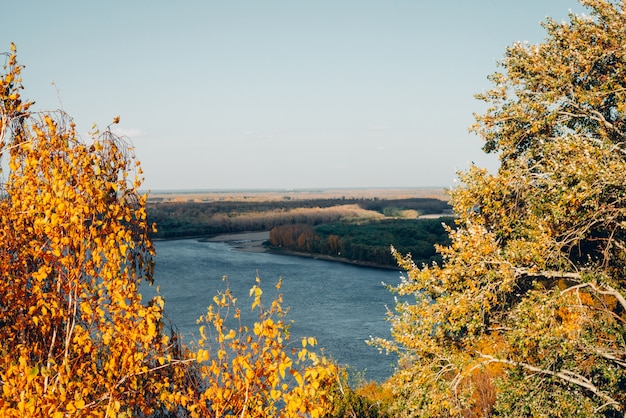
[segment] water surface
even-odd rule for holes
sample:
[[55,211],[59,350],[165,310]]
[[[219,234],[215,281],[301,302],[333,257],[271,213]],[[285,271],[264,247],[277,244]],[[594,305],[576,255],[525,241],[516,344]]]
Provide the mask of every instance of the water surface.
[[[266,304],[269,305],[276,292],[274,285],[282,277],[283,306],[291,308],[286,320],[294,321],[290,329],[293,341],[299,343],[301,336],[315,336],[326,354],[338,361],[365,373],[365,378],[382,381],[392,373],[395,357],[382,354],[375,348],[364,343],[371,336],[390,337],[389,323],[385,319],[386,307],[393,308],[394,297],[381,283],[398,284],[400,275],[399,271],[370,268],[314,259],[265,253],[255,253],[238,251],[224,243],[190,240],[155,241],[156,251],[155,286],[160,286],[160,291],[165,300],[165,312],[175,323],[188,342],[198,336],[196,319],[205,312],[217,290],[225,288],[223,277],[227,276],[229,287],[238,299],[238,305],[244,313],[250,310],[249,290],[255,283],[255,277],[260,276]],[[141,290],[147,297],[155,294],[155,288],[145,288]]]

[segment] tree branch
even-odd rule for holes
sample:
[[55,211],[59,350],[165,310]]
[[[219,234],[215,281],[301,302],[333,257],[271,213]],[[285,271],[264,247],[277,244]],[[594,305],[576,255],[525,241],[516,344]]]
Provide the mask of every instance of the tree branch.
[[553,371],[540,368],[527,363],[504,359],[495,358],[493,356],[477,352],[478,355],[490,362],[494,362],[506,364],[511,366],[523,368],[529,371],[550,376],[555,377],[565,382],[578,386],[591,392],[600,398],[606,401],[606,405],[613,405],[617,410],[621,411],[623,408],[621,404],[610,396],[603,392],[589,380],[583,376],[568,370]]
[[600,350],[593,350],[593,352],[607,360],[611,361],[620,366],[623,368],[626,368],[626,361],[625,361],[620,358],[609,352],[605,352]]
[[[592,282],[586,282],[573,285],[562,291],[564,293],[588,287],[592,288],[594,292],[600,295],[606,295],[615,297],[624,310],[626,310],[626,298],[620,292],[609,285],[610,284],[604,283],[600,284]],[[525,268],[514,268],[514,273],[519,276],[535,277],[542,278],[553,279],[558,278],[579,280],[581,277],[580,273],[573,272],[543,271],[533,272]],[[603,288],[607,290],[602,290]]]
[[569,104],[583,112],[579,114],[569,112],[564,110],[560,110],[557,114],[564,116],[574,118],[584,119],[588,118],[597,122],[603,125],[610,130],[618,134],[621,138],[626,138],[626,136],[616,128],[614,124],[608,121],[601,113],[596,110],[590,109],[586,111],[590,113],[584,113],[586,109],[581,109],[578,105],[570,101]]
[[526,268],[514,268],[514,273],[518,276],[523,276],[541,278],[551,279],[555,278],[574,279],[580,279],[581,277],[580,273],[571,272],[549,271],[532,271]]
[[596,286],[597,285],[591,282],[586,282],[568,288],[562,291],[563,293],[586,287],[590,287],[597,293],[603,295],[607,295],[615,297],[625,311],[626,309],[626,299],[620,292],[613,288],[609,285],[605,283],[598,286],[603,287],[608,290],[602,290]]

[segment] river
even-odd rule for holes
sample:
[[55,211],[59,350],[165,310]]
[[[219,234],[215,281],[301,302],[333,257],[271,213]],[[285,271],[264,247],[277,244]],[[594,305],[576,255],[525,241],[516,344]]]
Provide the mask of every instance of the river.
[[160,294],[165,298],[165,313],[176,325],[187,342],[198,336],[196,319],[205,312],[217,291],[226,287],[223,277],[227,276],[228,284],[238,301],[238,305],[244,312],[250,310],[249,290],[254,285],[257,274],[261,279],[264,301],[269,306],[276,291],[274,286],[282,276],[283,306],[291,308],[286,319],[293,322],[290,329],[292,341],[299,342],[302,336],[315,336],[318,341],[318,348],[341,364],[363,373],[366,379],[381,382],[393,372],[395,357],[379,353],[378,349],[364,343],[371,336],[390,337],[390,325],[385,319],[387,307],[393,309],[394,297],[381,283],[396,285],[399,281],[401,272],[364,267],[294,256],[239,251],[223,242],[201,242],[192,239],[154,242],[157,250],[154,287],[141,287],[145,297],[156,295],[156,286],[160,286]]

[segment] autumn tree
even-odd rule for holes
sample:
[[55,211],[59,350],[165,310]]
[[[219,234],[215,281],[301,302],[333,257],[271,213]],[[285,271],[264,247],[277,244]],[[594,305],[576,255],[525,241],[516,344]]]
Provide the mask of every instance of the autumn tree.
[[[312,337],[307,337],[295,342],[291,340],[286,319],[287,310],[282,307],[282,296],[279,292],[268,307],[264,305],[259,277],[250,291],[251,306],[259,318],[252,326],[245,325],[235,296],[227,289],[215,296],[205,315],[200,318],[200,338],[196,352],[197,370],[201,384],[181,393],[180,398],[192,417],[296,417],[305,416],[314,418],[325,416],[332,407],[336,383],[339,375],[336,365],[315,353],[314,347],[318,342]],[[280,291],[281,283],[280,279],[275,288]]]
[[[0,417],[137,416],[229,416],[224,411],[251,411],[248,416],[276,416],[276,402],[293,416],[322,414],[324,406],[323,394],[334,378],[334,366],[303,347],[295,351],[298,361],[293,361],[282,344],[284,323],[274,321],[270,314],[262,313],[252,329],[261,342],[238,351],[225,345],[215,352],[217,364],[205,348],[186,347],[164,330],[162,297],[143,302],[138,286],[143,281],[151,282],[154,250],[148,234],[153,229],[146,220],[146,196],[138,193],[142,174],[129,146],[108,129],[93,133],[89,144],[81,141],[71,118],[63,112],[31,112],[31,104],[20,97],[22,67],[17,62],[13,44],[0,77],[0,155],[7,169],[0,193]],[[210,312],[207,319],[216,329],[219,344],[231,339],[231,334],[222,335],[223,315]],[[224,365],[217,380],[212,380],[213,370],[204,363]],[[260,287],[253,288],[254,303],[260,304]],[[245,362],[261,358],[250,371]],[[232,301],[218,299],[219,307]],[[275,371],[270,376],[261,366]],[[273,304],[271,314],[281,309]],[[229,364],[222,362],[229,352]],[[243,369],[244,377],[236,373]]]
[[145,198],[137,193],[141,171],[135,168],[131,149],[108,130],[94,136],[91,145],[80,142],[72,121],[63,111],[30,113],[31,104],[20,99],[21,71],[13,44],[0,83],[0,151],[9,168],[0,201],[0,375],[2,390],[0,409],[2,416],[41,416],[151,414],[159,405],[153,401],[155,379],[160,380],[157,358],[167,353],[167,339],[159,331],[163,302],[158,298],[145,306],[137,289],[141,280],[151,280],[153,249],[147,236],[150,228],[146,221]]
[[484,114],[477,116],[472,130],[484,139],[484,151],[497,154],[501,164],[496,174],[474,166],[460,175],[463,185],[450,192],[458,222],[449,232],[452,244],[438,249],[444,259],[441,265],[416,266],[409,256],[398,255],[399,263],[408,269],[407,277],[394,291],[409,297],[390,314],[393,341],[377,340],[382,347],[400,352],[399,368],[389,382],[396,396],[395,411],[398,416],[622,416],[626,414],[626,125],[626,1],[582,0],[590,16],[570,14],[568,21],[558,22],[548,19],[543,25],[548,35],[541,44],[515,43],[507,49],[498,71],[490,77],[494,87],[477,97],[490,105]]

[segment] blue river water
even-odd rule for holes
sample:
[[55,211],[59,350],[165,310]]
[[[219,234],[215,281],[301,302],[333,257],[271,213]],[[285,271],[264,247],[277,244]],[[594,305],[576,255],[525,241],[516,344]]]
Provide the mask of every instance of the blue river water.
[[141,287],[145,298],[155,295],[157,285],[165,301],[165,313],[176,325],[186,341],[194,341],[198,335],[197,318],[205,313],[217,291],[226,288],[225,275],[231,290],[238,299],[237,305],[244,313],[250,311],[249,291],[258,275],[261,279],[264,301],[269,306],[276,293],[275,284],[282,277],[283,306],[290,309],[286,319],[293,322],[290,329],[291,340],[298,345],[302,336],[312,336],[318,339],[318,350],[331,357],[339,363],[363,374],[366,379],[381,382],[393,372],[396,357],[382,353],[376,348],[365,344],[371,335],[390,339],[390,324],[385,320],[387,309],[394,308],[394,296],[381,283],[396,285],[400,280],[401,271],[377,269],[293,256],[239,251],[224,243],[188,240],[155,241],[157,251],[154,287]]

